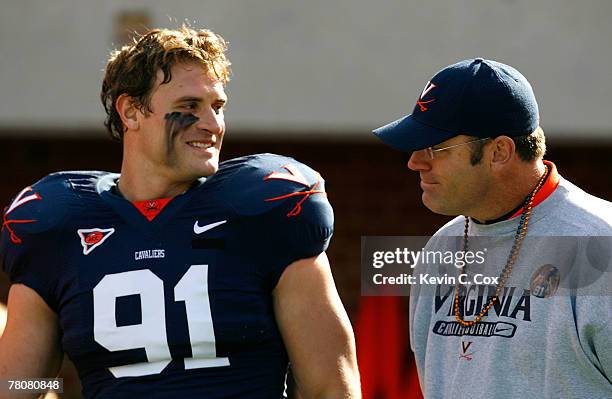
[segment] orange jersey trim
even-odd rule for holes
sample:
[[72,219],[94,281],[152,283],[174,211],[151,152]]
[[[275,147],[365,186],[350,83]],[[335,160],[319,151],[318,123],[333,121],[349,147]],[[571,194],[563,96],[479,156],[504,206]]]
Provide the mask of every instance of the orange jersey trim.
[[[534,208],[548,198],[555,190],[558,186],[560,182],[560,177],[557,171],[555,164],[549,161],[543,160],[544,164],[548,166],[549,170],[548,176],[539,191],[535,195],[532,207]],[[523,208],[521,207],[517,212],[512,215],[509,219],[516,217],[521,215]]]
[[131,202],[148,221],[152,221],[165,207],[173,198],[164,198],[160,199],[153,200],[135,201]]

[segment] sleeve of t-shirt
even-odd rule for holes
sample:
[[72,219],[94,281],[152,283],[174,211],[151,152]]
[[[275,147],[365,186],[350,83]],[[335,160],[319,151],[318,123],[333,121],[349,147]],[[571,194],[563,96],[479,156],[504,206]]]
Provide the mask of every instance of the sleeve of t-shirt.
[[316,256],[327,249],[333,232],[334,215],[325,190],[325,182],[320,174],[308,166],[293,159],[273,154],[256,154],[251,156],[237,159],[225,163],[223,169],[214,177],[217,181],[226,178],[221,191],[227,204],[234,210],[240,220],[242,237],[241,250],[257,263],[258,272],[262,274],[272,289],[275,285],[286,267],[297,260]]
[[287,266],[298,260],[316,256],[327,250],[333,233],[334,223],[334,217],[333,210],[325,195],[320,194],[310,197],[298,206],[297,201],[290,201],[272,210],[266,215],[266,219],[261,226],[262,233],[260,237],[259,248],[267,248],[263,266],[272,286],[275,286]]
[[612,324],[612,297],[608,295],[600,296],[576,296],[576,319],[578,326],[578,334],[584,351],[594,367],[599,371],[596,372],[601,374],[602,381],[607,380],[608,383],[612,383],[612,334],[610,334],[610,327]]
[[24,284],[38,293],[53,310],[57,311],[56,289],[62,258],[58,244],[59,236],[55,228],[62,218],[63,208],[56,196],[46,191],[43,183],[21,192],[5,210],[0,238],[0,265],[3,271],[7,273],[12,284]]
[[53,310],[57,311],[57,303],[55,294],[58,269],[61,257],[58,253],[55,236],[51,234],[30,235],[21,233],[19,237],[21,243],[16,243],[11,240],[11,233],[5,228],[2,232],[0,247],[0,258],[3,270],[7,273],[12,284],[24,284],[38,293]]
[[579,241],[584,252],[577,256],[576,261],[578,267],[574,268],[577,272],[573,279],[573,284],[577,286],[575,317],[578,329],[578,333],[583,349],[593,365],[608,383],[612,383],[612,336],[611,332],[612,316],[612,236],[592,236]]

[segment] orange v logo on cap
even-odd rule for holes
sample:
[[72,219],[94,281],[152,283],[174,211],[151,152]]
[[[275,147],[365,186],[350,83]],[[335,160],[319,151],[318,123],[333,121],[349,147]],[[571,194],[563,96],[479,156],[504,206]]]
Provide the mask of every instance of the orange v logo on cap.
[[421,111],[424,112],[428,110],[428,109],[425,105],[434,101],[436,99],[432,99],[427,101],[423,101],[423,97],[424,97],[434,88],[438,86],[434,84],[429,81],[428,81],[421,94],[418,101],[417,100],[417,105],[419,106]]

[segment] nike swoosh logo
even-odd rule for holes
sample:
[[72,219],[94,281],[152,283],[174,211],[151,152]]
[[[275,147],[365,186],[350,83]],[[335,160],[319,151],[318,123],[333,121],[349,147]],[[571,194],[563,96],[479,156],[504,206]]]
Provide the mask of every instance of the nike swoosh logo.
[[227,222],[227,220],[223,220],[218,222],[208,224],[203,226],[199,226],[197,220],[194,224],[194,233],[197,234],[201,234]]

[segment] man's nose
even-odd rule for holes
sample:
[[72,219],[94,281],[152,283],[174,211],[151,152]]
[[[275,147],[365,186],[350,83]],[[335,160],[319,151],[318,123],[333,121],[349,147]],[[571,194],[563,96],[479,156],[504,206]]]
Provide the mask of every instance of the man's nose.
[[425,149],[423,150],[414,151],[411,155],[407,163],[407,167],[411,170],[416,171],[426,171],[431,169],[430,158],[427,153]]
[[222,113],[217,113],[212,109],[201,110],[196,116],[200,119],[196,123],[195,127],[200,130],[208,131],[210,133],[214,135],[222,135],[224,128],[224,121]]

